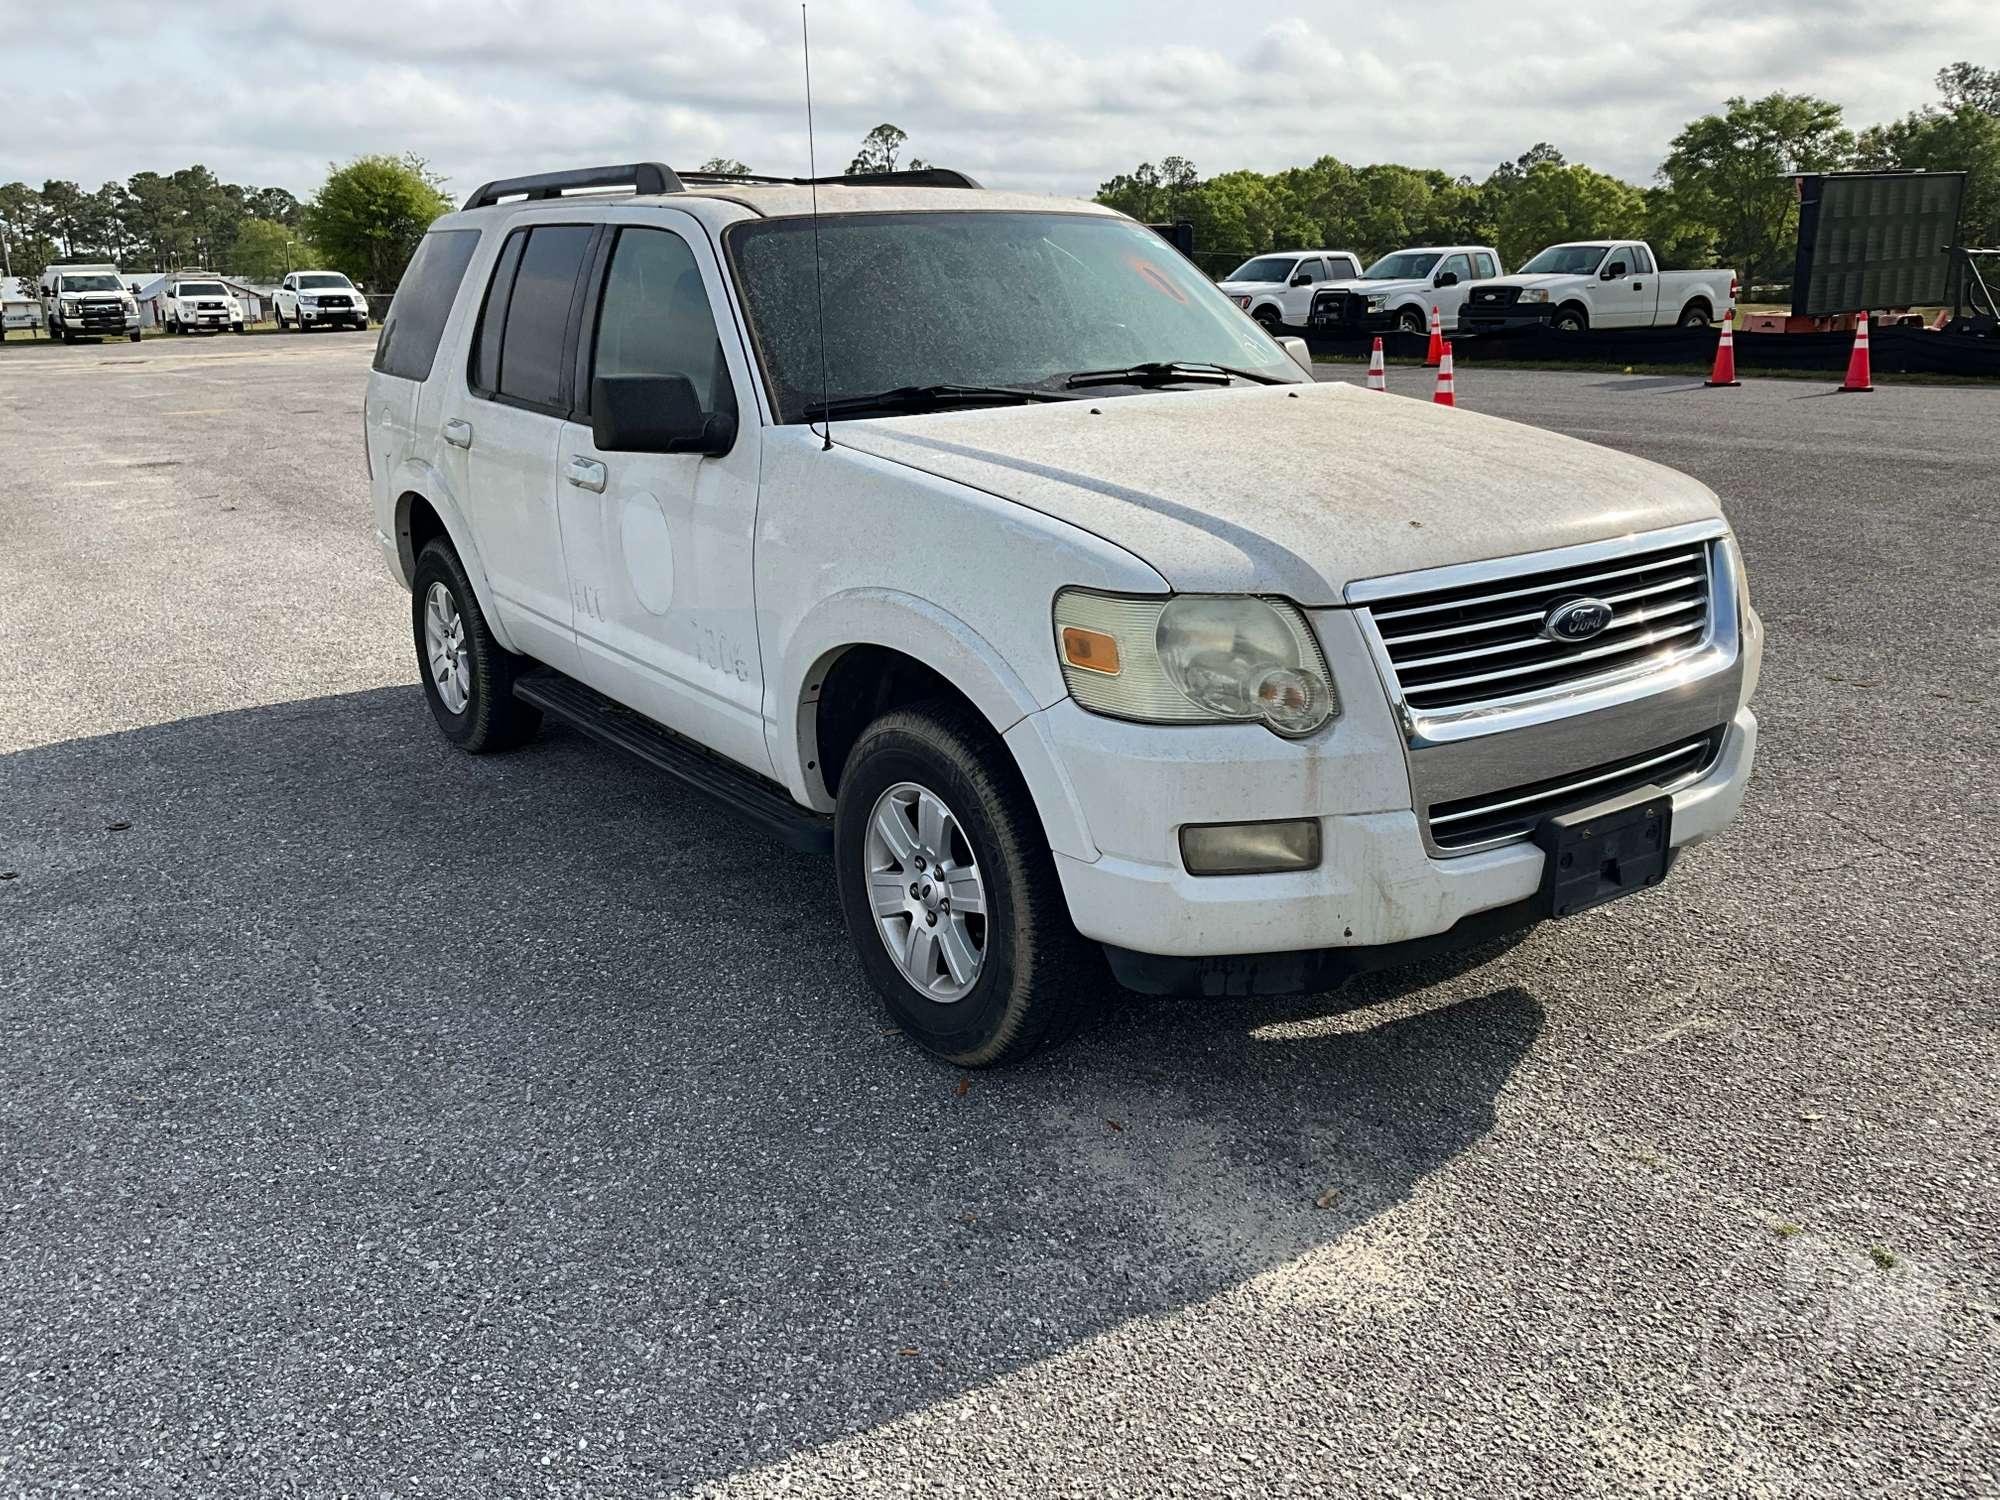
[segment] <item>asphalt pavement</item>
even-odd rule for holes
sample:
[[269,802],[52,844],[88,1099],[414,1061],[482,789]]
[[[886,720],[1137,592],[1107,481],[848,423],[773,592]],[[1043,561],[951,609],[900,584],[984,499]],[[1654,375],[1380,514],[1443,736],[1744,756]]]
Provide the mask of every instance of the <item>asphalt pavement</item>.
[[826,867],[750,833],[704,801],[560,728],[513,756],[465,758],[435,735],[416,684],[406,598],[381,570],[368,513],[358,417],[370,338],[321,336],[0,349],[0,1496],[1774,1495],[2000,1494],[2000,916],[1996,587],[2000,572],[2000,393],[1926,386],[1839,397],[1808,383],[1461,370],[1460,404],[1577,434],[1690,470],[1725,496],[1769,631],[1760,761],[1742,820],[1653,891],[1461,962],[1286,1001],[1110,1000],[1069,1046],[1016,1069],[969,1077],[931,1062],[889,1029],[849,957]]

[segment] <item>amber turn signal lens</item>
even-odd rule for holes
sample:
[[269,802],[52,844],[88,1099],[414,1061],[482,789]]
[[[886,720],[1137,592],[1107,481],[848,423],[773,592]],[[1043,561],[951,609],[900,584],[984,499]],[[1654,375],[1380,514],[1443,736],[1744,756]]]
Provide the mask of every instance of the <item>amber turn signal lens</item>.
[[1103,632],[1071,626],[1062,630],[1062,641],[1065,660],[1074,667],[1107,675],[1116,675],[1120,669],[1120,657],[1116,638]]

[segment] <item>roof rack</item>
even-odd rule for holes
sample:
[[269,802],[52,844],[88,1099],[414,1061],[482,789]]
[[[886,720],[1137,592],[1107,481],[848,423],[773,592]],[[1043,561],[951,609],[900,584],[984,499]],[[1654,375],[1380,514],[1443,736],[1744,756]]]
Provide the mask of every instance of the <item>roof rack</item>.
[[464,211],[492,206],[508,199],[531,201],[558,199],[573,191],[627,187],[644,196],[684,192],[688,183],[707,185],[827,185],[979,189],[981,184],[963,172],[941,167],[813,178],[741,173],[700,172],[678,173],[662,163],[644,162],[538,174],[492,181],[476,189],[463,204]]
[[644,196],[684,191],[681,179],[670,167],[654,161],[529,175],[489,182],[477,189],[462,206],[466,210],[491,206],[511,197],[528,201],[556,199],[573,190],[627,187]]

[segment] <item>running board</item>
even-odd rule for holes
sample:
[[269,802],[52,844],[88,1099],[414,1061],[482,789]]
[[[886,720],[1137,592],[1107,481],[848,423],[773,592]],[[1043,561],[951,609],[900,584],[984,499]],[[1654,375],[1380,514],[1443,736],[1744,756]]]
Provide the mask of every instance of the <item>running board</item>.
[[778,784],[732,763],[554,669],[540,668],[519,678],[514,684],[514,696],[600,741],[625,752],[718,801],[793,848],[807,853],[831,855],[833,843],[831,818],[798,806]]

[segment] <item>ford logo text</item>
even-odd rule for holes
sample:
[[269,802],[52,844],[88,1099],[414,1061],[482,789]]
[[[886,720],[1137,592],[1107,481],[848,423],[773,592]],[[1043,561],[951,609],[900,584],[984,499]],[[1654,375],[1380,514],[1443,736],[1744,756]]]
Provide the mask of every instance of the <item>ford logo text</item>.
[[1611,605],[1599,599],[1581,598],[1562,602],[1551,608],[1545,616],[1542,633],[1550,640],[1573,643],[1587,641],[1603,633],[1613,623],[1614,613]]

